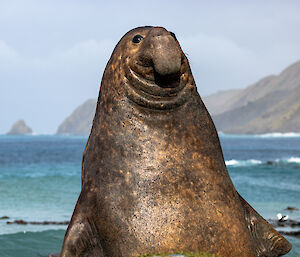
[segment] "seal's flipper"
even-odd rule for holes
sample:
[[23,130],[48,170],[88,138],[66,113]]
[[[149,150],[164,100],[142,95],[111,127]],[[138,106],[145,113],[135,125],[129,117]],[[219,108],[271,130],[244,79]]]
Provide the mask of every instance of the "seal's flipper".
[[64,240],[64,245],[60,257],[103,257],[103,251],[99,241],[99,238],[95,224],[86,220],[85,220],[78,222],[78,221],[70,223],[71,226],[69,227]]
[[290,243],[282,236],[262,217],[239,195],[241,202],[244,207],[245,211],[245,216],[247,224],[256,246],[256,257],[274,257],[281,256],[289,252],[292,247]]
[[65,236],[62,250],[59,257],[103,257],[103,251],[101,246],[98,229],[93,220],[90,216],[93,212],[92,208],[90,209],[85,208],[82,203],[86,200],[85,194],[81,193],[77,202],[71,221],[69,225]]

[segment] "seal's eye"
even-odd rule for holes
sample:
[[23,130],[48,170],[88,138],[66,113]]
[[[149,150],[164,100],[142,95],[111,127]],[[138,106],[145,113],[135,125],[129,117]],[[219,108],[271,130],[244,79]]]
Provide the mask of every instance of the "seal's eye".
[[139,35],[135,35],[132,40],[133,43],[139,43],[145,38],[143,36]]
[[172,32],[170,32],[171,36],[176,40],[177,40],[176,35]]

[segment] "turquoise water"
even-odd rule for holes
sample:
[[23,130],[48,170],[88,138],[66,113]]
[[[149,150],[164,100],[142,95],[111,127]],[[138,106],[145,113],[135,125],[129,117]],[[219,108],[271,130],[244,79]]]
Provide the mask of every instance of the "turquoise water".
[[[0,216],[9,216],[11,220],[22,219],[28,221],[65,221],[70,219],[80,190],[81,182],[81,160],[87,137],[55,136],[11,136],[1,135],[0,140]],[[300,211],[291,212],[283,211],[288,206],[294,206],[300,209],[300,135],[285,135],[243,136],[220,135],[220,137],[224,155],[229,172],[235,186],[242,196],[261,214],[267,219],[276,218],[276,213],[288,214],[291,218],[300,219]],[[50,225],[7,225],[5,220],[0,220],[0,256],[21,257],[46,256],[50,253],[59,251],[62,243],[66,226]],[[293,257],[300,256],[300,239],[288,237],[289,241],[293,244],[293,250],[287,256]]]

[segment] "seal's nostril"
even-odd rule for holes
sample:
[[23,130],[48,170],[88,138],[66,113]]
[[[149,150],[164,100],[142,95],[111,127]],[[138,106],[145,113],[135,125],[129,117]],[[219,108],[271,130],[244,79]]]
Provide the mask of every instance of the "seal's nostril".
[[170,32],[171,36],[176,40],[177,40],[176,35],[172,32]]

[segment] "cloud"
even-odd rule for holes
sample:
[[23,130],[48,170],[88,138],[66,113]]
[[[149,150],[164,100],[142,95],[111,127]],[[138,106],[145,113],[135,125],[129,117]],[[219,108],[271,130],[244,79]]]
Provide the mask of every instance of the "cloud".
[[211,35],[203,33],[198,33],[192,36],[188,36],[180,40],[183,50],[187,53],[198,88],[199,93],[203,96],[222,90],[237,88],[246,87],[256,82],[260,79],[271,74],[278,74],[289,65],[299,60],[300,45],[295,42],[288,42],[279,40],[268,45],[268,47],[262,45],[261,49],[257,49],[232,38],[221,36]]
[[5,41],[1,40],[0,41],[0,67],[2,71],[7,71],[14,68],[17,65],[19,65],[20,59],[20,58],[17,52],[14,48],[9,46]]
[[246,86],[249,79],[253,74],[253,68],[257,63],[256,55],[250,49],[240,46],[235,42],[227,38],[208,35],[199,32],[197,35],[190,37],[183,38],[182,43],[183,49],[187,54],[191,64],[193,73],[196,80],[199,92],[205,95],[215,92],[215,91],[224,89],[224,85],[229,85],[228,88],[238,88],[242,85]]
[[17,55],[17,53],[13,48],[8,46],[3,40],[0,40],[0,54],[1,58],[15,58]]
[[218,62],[224,63],[229,62],[234,65],[239,64],[247,58],[253,58],[254,54],[248,49],[240,46],[232,40],[225,38],[215,36],[211,36],[204,34],[198,34],[194,36],[182,39],[184,49],[189,49],[191,52],[189,58],[197,62],[202,62],[206,65],[212,65],[219,66],[214,64]]
[[91,39],[89,40],[83,41],[76,44],[71,47],[64,52],[57,54],[54,59],[57,59],[67,70],[72,71],[76,70],[87,71],[92,69],[99,68],[99,65],[104,66],[110,55],[112,51],[115,43],[111,40],[99,40]]
[[176,33],[183,49],[188,55],[200,94],[204,96],[219,90],[244,87],[271,73],[278,73],[288,65],[300,58],[300,36],[299,32],[300,18],[298,11],[300,6],[300,1],[241,1],[223,1],[219,0],[212,2],[191,0],[188,5],[184,1],[174,0],[171,5],[168,1],[157,0],[145,2],[135,0],[128,2],[119,0],[106,2],[90,0],[86,1],[30,0],[13,0],[9,1],[0,1],[0,85],[1,89],[0,100],[0,114],[1,118],[0,133],[5,132],[16,119],[23,118],[38,132],[54,132],[61,121],[76,107],[88,98],[97,97],[102,73],[114,47],[123,34],[133,27],[145,25],[156,25],[163,26]]
[[[64,49],[50,52],[51,54],[39,56],[40,57],[22,55],[22,53],[18,53],[15,49],[9,46],[5,42],[0,40],[0,67],[2,67],[1,73],[3,79],[10,74],[18,74],[22,77],[25,73],[30,75],[30,79],[33,80],[37,77],[42,77],[46,79],[46,77],[55,75],[59,77],[50,79],[59,80],[62,76],[66,77],[71,76],[72,80],[76,80],[76,77],[81,76],[88,76],[93,72],[101,72],[104,68],[109,58],[114,46],[114,42],[111,40],[99,40],[92,39],[79,42]],[[72,85],[74,81],[70,81],[70,85],[64,85],[67,87]],[[2,72],[4,68],[6,72]]]

